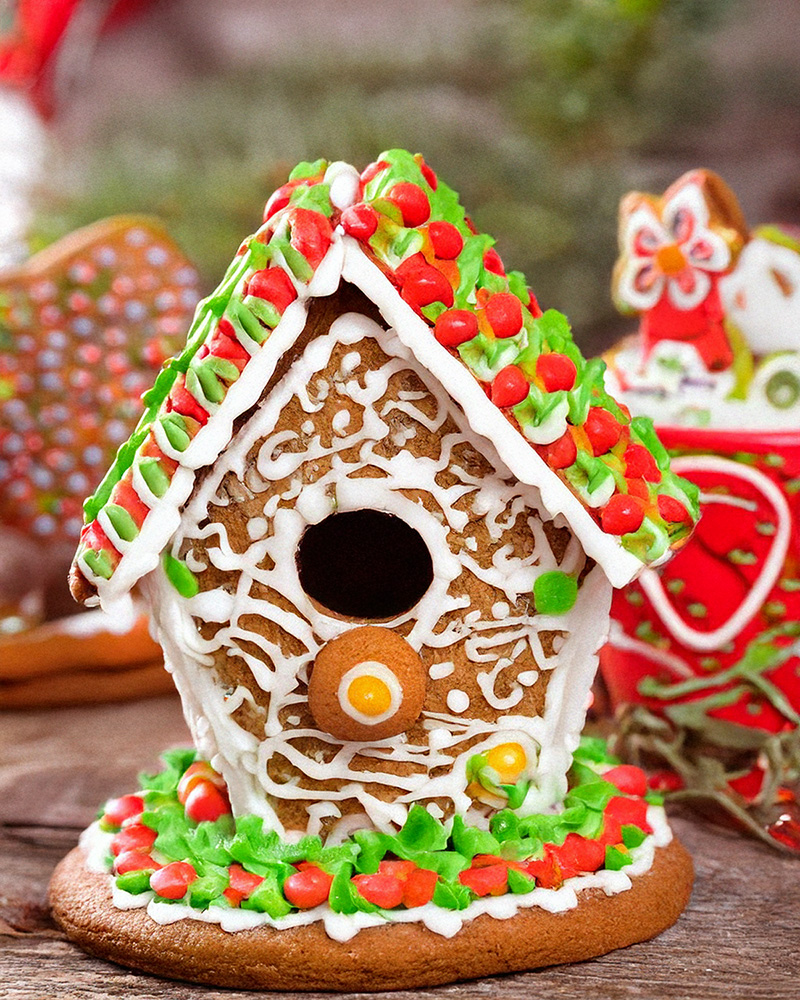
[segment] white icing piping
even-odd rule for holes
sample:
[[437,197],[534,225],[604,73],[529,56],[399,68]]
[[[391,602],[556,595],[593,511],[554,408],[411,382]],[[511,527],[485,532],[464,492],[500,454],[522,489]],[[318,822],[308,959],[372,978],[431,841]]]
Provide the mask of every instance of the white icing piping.
[[[619,539],[602,531],[579,501],[489,400],[469,371],[435,340],[428,325],[401,299],[393,285],[367,257],[359,244],[336,228],[330,248],[308,286],[292,279],[298,294],[264,344],[256,351],[250,342],[251,358],[238,379],[230,386],[224,400],[182,453],[171,446],[159,421],[154,421],[153,432],[162,451],[180,464],[164,497],[158,501],[136,475],[135,486],[142,499],[152,508],[139,535],[127,546],[123,558],[109,581],[95,575],[82,557],[80,564],[82,572],[97,589],[101,605],[108,608],[118,603],[135,583],[151,571],[176,528],[180,509],[191,494],[195,471],[212,465],[230,441],[234,420],[255,405],[281,357],[290,349],[304,328],[308,299],[333,294],[342,278],[352,282],[375,304],[406,346],[462,406],[474,431],[493,441],[508,468],[519,481],[539,488],[544,508],[553,516],[563,512],[587,551],[602,566],[613,586],[624,586],[643,568],[639,559],[622,548]],[[233,273],[228,284],[240,286],[245,279],[245,271]],[[338,165],[334,174],[346,179],[344,168]]]
[[[672,468],[677,473],[705,472],[718,473],[748,482],[766,497],[776,512],[778,522],[770,549],[757,580],[733,615],[721,626],[711,631],[703,632],[689,626],[675,610],[665,591],[659,575],[653,570],[645,570],[640,577],[640,583],[666,628],[678,642],[695,651],[710,651],[718,649],[735,638],[760,609],[779,577],[788,551],[792,528],[792,515],[782,491],[772,480],[758,470],[742,463],[715,456],[687,456],[672,460]],[[716,502],[723,503],[726,499],[718,494]]]
[[[113,904],[118,909],[146,909],[148,916],[155,922],[162,925],[188,920],[217,924],[225,931],[233,933],[265,926],[281,930],[322,922],[327,935],[340,943],[353,938],[360,930],[389,923],[421,923],[434,933],[447,938],[453,937],[466,924],[484,914],[500,920],[508,919],[525,910],[537,908],[553,913],[567,912],[579,906],[579,893],[597,887],[609,897],[631,889],[634,880],[647,873],[652,867],[656,849],[666,847],[673,838],[662,807],[649,806],[646,819],[654,831],[640,845],[630,851],[632,863],[619,871],[604,870],[567,879],[559,889],[536,888],[527,894],[507,894],[495,897],[489,896],[475,900],[462,911],[446,910],[431,903],[410,909],[348,915],[333,913],[327,905],[275,919],[267,914],[235,908],[213,908],[198,910],[181,903],[164,903],[151,891],[133,895],[118,889],[109,875]],[[90,857],[96,859],[108,853],[108,836],[99,831],[95,823],[81,837],[81,846]],[[104,867],[91,866],[89,871],[108,870]]]
[[[462,814],[473,804],[465,792],[466,760],[485,746],[461,748],[477,736],[494,745],[498,733],[530,746],[533,760],[540,746],[560,742],[541,753],[528,810],[558,802],[566,786],[566,771],[579,736],[610,595],[609,584],[597,566],[585,579],[573,612],[557,617],[518,613],[505,621],[481,620],[481,610],[469,610],[466,595],[449,593],[459,574],[473,572],[505,593],[511,605],[528,598],[537,573],[558,567],[538,516],[527,517],[535,544],[529,557],[513,557],[502,536],[526,510],[540,509],[538,491],[515,482],[490,443],[477,438],[444,389],[395,336],[364,317],[351,314],[337,320],[329,332],[314,339],[231,444],[189,502],[171,547],[176,555],[185,540],[215,537],[219,547],[207,550],[214,566],[239,573],[236,594],[218,589],[185,601],[158,571],[144,581],[169,665],[183,698],[187,719],[200,749],[226,777],[235,813],[256,813],[281,830],[269,798],[326,801],[358,800],[374,826],[388,830],[404,822],[409,802],[448,797]],[[365,507],[391,511],[416,529],[427,543],[434,565],[434,582],[417,606],[385,625],[413,624],[407,638],[414,649],[443,650],[462,641],[472,662],[489,665],[478,681],[489,706],[505,711],[521,701],[523,685],[514,678],[511,693],[501,700],[493,688],[500,672],[511,668],[511,659],[501,653],[510,646],[515,657],[530,648],[538,670],[552,670],[544,719],[502,715],[495,723],[422,714],[437,727],[426,744],[411,744],[406,733],[370,744],[341,744],[322,733],[282,723],[279,712],[304,700],[296,688],[322,644],[351,626],[317,610],[301,588],[293,556],[304,528],[330,512]],[[220,648],[243,659],[270,700],[261,742],[240,728],[230,715],[238,700],[226,699],[208,668],[209,655]],[[265,497],[264,512],[244,554],[233,550],[221,523],[201,524],[228,470]],[[334,391],[357,417],[353,434],[333,434],[329,444],[315,434],[274,429],[293,397],[312,415]],[[338,344],[356,344],[367,336],[375,339],[389,358],[382,368],[355,377],[355,350],[329,387],[319,376]],[[440,456],[413,457],[403,449],[387,459],[379,445],[400,430],[413,437],[417,423],[440,435]],[[468,520],[465,503],[480,517],[496,547],[491,570],[481,567],[459,542]],[[414,405],[420,393],[408,393],[399,401],[387,398],[390,378],[410,369],[427,385],[437,405],[434,416]],[[244,628],[240,620],[253,613],[273,622],[304,647],[299,656]],[[475,476],[461,468],[451,449],[466,438],[495,467],[497,476]],[[418,766],[408,775],[350,767],[354,756]],[[276,754],[288,760],[298,775],[288,783],[276,783],[267,772],[267,762]],[[309,736],[337,749],[331,760],[315,760],[294,745]],[[254,582],[276,589],[296,610],[291,612],[250,595]],[[539,634],[543,629],[556,629],[564,635],[558,655],[546,657]],[[586,559],[579,543],[572,540],[560,568],[575,574]],[[210,641],[200,638],[192,615],[224,624]],[[302,776],[315,779],[339,778],[342,788],[320,790],[304,788]],[[387,803],[365,790],[368,783],[402,791],[396,801]],[[302,470],[328,458],[331,470],[306,484]],[[247,454],[262,438],[255,469],[245,472]],[[440,434],[448,416],[460,427],[459,434]],[[445,470],[458,481],[444,488],[436,477]],[[270,491],[269,482],[289,481],[280,496]],[[356,475],[367,466],[381,473],[380,479]],[[433,513],[417,500],[422,492],[435,503]],[[446,773],[432,780],[433,768],[446,768]],[[264,657],[252,655],[252,643]]]

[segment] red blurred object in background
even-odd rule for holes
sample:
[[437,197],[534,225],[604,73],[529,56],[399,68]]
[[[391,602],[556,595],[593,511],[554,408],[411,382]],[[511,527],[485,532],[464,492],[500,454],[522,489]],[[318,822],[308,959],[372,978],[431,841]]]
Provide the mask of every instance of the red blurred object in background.
[[7,0],[0,11],[0,83],[29,93],[40,114],[46,117],[52,115],[59,99],[72,80],[87,64],[89,55],[100,33],[125,21],[149,4],[150,0]]

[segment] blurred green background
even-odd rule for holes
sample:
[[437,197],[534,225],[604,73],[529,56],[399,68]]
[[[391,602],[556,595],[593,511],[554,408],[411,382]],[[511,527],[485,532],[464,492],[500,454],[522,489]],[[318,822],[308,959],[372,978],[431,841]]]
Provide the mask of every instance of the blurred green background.
[[159,215],[200,270],[206,287],[211,289],[244,236],[259,224],[263,203],[298,159],[345,159],[362,167],[386,147],[405,146],[421,153],[458,192],[479,227],[493,234],[507,266],[524,270],[541,303],[566,310],[586,351],[600,350],[623,328],[613,314],[608,288],[616,244],[616,213],[619,196],[632,187],[660,191],[685,170],[700,165],[718,169],[738,193],[750,220],[800,222],[800,4],[787,0],[402,0],[389,4],[340,0],[277,2],[266,0],[159,0],[139,17],[100,41],[79,84],[56,115],[46,181],[37,193],[34,243],[40,246],[84,223],[116,212],[143,211]]

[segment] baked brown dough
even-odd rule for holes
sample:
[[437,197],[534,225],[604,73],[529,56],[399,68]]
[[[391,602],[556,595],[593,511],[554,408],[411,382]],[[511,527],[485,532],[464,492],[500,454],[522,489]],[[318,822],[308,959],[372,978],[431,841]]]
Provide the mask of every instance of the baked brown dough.
[[82,851],[77,847],[57,866],[49,890],[54,917],[70,939],[92,955],[165,977],[240,989],[290,990],[375,991],[428,986],[588,959],[652,937],[673,924],[688,902],[693,880],[692,861],[677,839],[657,851],[650,871],[633,879],[632,889],[609,897],[596,888],[578,893],[578,908],[556,915],[534,907],[504,921],[484,914],[466,924],[453,938],[443,938],[419,924],[393,924],[365,929],[343,944],[328,938],[321,923],[282,930],[267,928],[229,933],[218,926],[188,919],[164,926],[152,921],[144,909],[120,910],[113,907],[108,876],[86,871]]

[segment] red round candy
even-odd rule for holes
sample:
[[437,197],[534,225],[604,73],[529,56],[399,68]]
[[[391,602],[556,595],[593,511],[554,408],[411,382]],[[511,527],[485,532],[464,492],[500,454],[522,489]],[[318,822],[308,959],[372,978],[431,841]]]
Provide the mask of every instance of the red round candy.
[[490,248],[485,251],[483,258],[483,265],[486,270],[505,277],[505,270],[501,258],[494,248]]
[[229,884],[223,894],[233,906],[239,906],[244,898],[248,898],[259,885],[264,881],[263,877],[246,871],[240,864],[231,864],[228,871],[229,877]]
[[119,798],[109,800],[106,804],[102,820],[107,826],[120,827],[127,820],[132,817],[141,815],[144,810],[144,801],[142,797],[137,795],[125,795]]
[[529,295],[528,304],[528,308],[534,318],[540,317],[543,313],[537,299],[532,290],[528,289]]
[[500,370],[492,382],[491,397],[492,402],[499,407],[508,407],[516,405],[526,398],[530,389],[530,385],[524,373],[518,366],[511,364]]
[[634,765],[623,764],[614,767],[603,773],[602,778],[616,786],[619,791],[627,795],[644,796],[647,791],[647,778],[645,772],[640,768]]
[[431,210],[428,196],[420,186],[407,181],[401,181],[393,186],[386,199],[395,204],[400,210],[404,226],[408,228],[415,228],[423,224],[429,219]]
[[613,495],[604,509],[601,518],[602,529],[609,534],[620,535],[636,531],[641,525],[644,517],[644,513],[641,503],[634,497],[624,494],[618,494]]
[[381,172],[389,166],[388,162],[380,160],[369,164],[362,172],[360,176],[362,183],[365,185],[371,181],[377,174]]
[[518,298],[512,293],[504,292],[498,292],[489,297],[486,307],[486,313],[488,321],[496,337],[503,338],[513,336],[520,332],[523,320],[522,313],[522,305]]
[[352,880],[358,891],[367,901],[385,909],[390,909],[400,905],[403,900],[403,891],[404,887],[402,881],[393,875],[378,873],[374,874],[363,874],[354,876]]
[[405,880],[402,903],[408,908],[425,905],[432,900],[439,875],[434,871],[420,868],[416,868]]
[[403,299],[414,308],[419,309],[434,302],[443,302],[448,308],[453,305],[454,295],[452,287],[444,275],[434,267],[427,265],[410,272],[403,281],[401,293]]
[[608,819],[617,821],[621,826],[633,825],[638,827],[647,833],[652,833],[652,828],[647,821],[646,815],[647,811],[647,803],[641,798],[628,798],[621,796],[615,796],[610,799],[604,811],[604,816]]
[[540,452],[543,458],[550,468],[557,470],[570,466],[575,462],[577,455],[577,447],[571,433],[568,429],[562,436],[555,441],[541,448]]
[[286,207],[289,203],[292,192],[297,185],[293,182],[289,182],[278,189],[271,195],[266,204],[263,217],[264,223],[280,210]]
[[436,257],[449,260],[457,258],[464,246],[464,239],[455,225],[445,221],[432,221],[428,227],[428,232]]
[[116,858],[114,864],[114,870],[116,874],[124,874],[131,871],[146,870],[155,870],[161,867],[149,854],[139,850],[129,850],[119,854]]
[[562,390],[568,391],[574,387],[577,374],[576,366],[570,358],[563,354],[555,353],[541,355],[536,361],[536,373],[541,380],[546,391],[551,392]]
[[484,867],[468,869],[459,873],[459,881],[470,889],[479,897],[490,895],[501,895],[507,891],[508,869],[505,864],[495,864]]
[[435,323],[434,335],[438,342],[446,347],[454,348],[465,342],[474,338],[478,333],[478,322],[475,314],[468,310],[456,309],[451,309],[439,315]]
[[186,893],[189,886],[197,877],[197,872],[189,862],[178,861],[170,863],[154,873],[150,880],[151,889],[164,899],[181,899]]
[[662,518],[667,521],[677,523],[689,523],[691,518],[685,506],[679,501],[672,497],[665,495],[660,495],[657,500],[658,510]]
[[300,909],[309,909],[320,905],[328,899],[333,877],[314,865],[304,864],[298,872],[288,877],[284,883],[283,890],[285,897],[290,904]]
[[662,475],[652,454],[643,445],[631,442],[627,447],[624,455],[625,469],[625,476],[633,478],[642,478],[650,482],[657,483],[661,481]]
[[438,186],[438,179],[435,173],[420,156],[418,161],[422,175],[434,192]]
[[366,241],[375,233],[378,223],[377,213],[369,204],[360,203],[345,209],[342,213],[340,221],[347,234],[361,241]]
[[[248,279],[246,293],[271,302],[278,310],[282,314],[290,303],[297,298],[297,292],[289,276],[278,266],[257,271]],[[236,337],[232,325],[230,336]],[[228,320],[221,320],[220,327],[223,322],[229,324]]]
[[333,233],[329,220],[320,212],[299,208],[294,210],[292,215],[290,240],[292,247],[302,254],[313,268],[317,267],[329,249]]
[[124,827],[120,832],[115,835],[111,843],[111,852],[116,857],[128,851],[138,851],[149,852],[154,845],[157,835],[156,831],[142,824]]
[[230,806],[226,796],[210,781],[202,780],[196,784],[189,793],[186,799],[185,806],[186,814],[193,822],[214,821],[231,812]]
[[592,446],[594,456],[606,454],[619,440],[622,433],[622,426],[611,413],[601,407],[590,407],[584,426],[584,429]]

